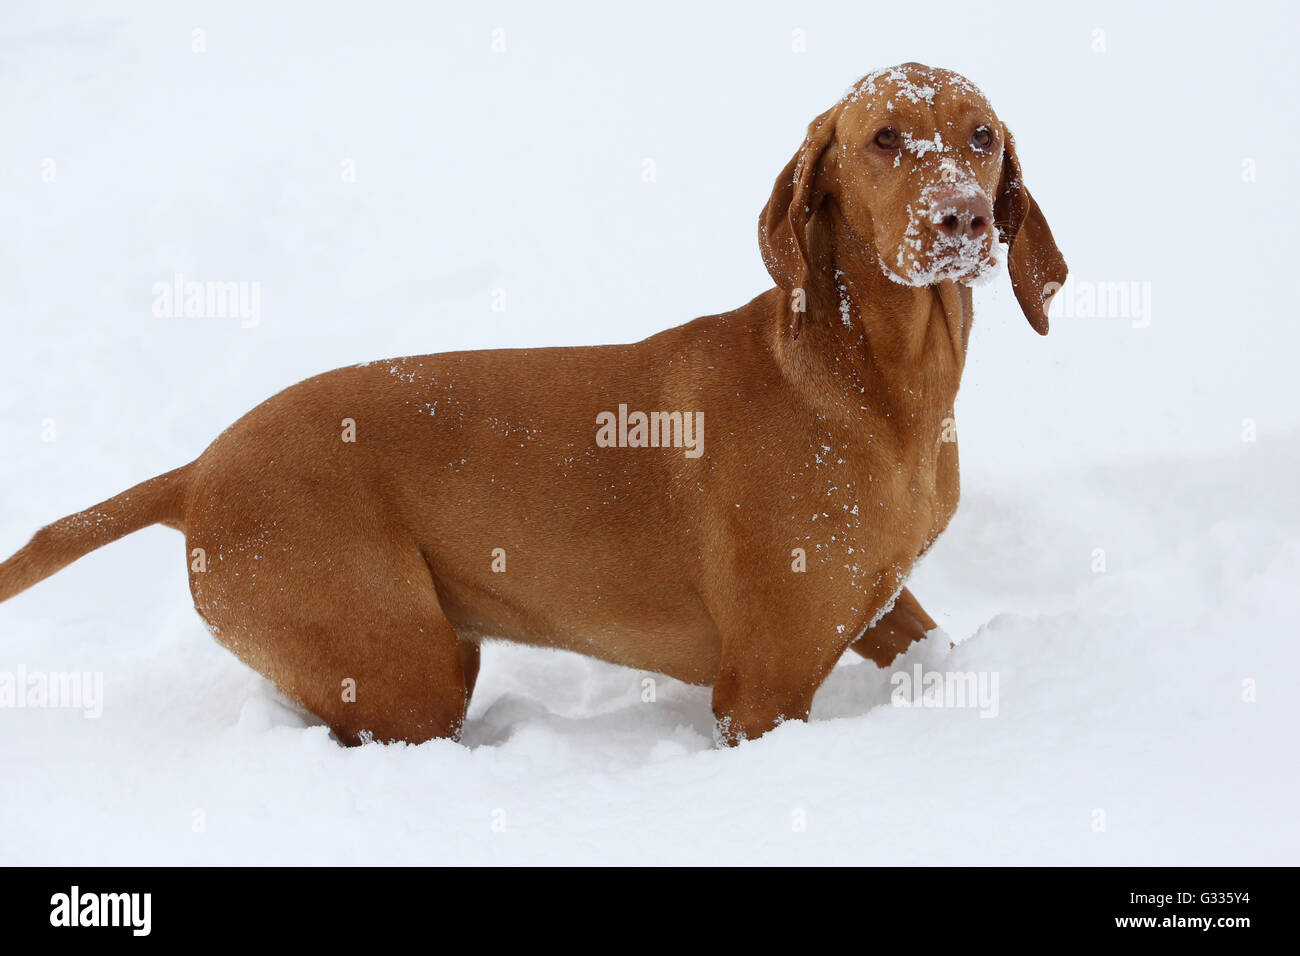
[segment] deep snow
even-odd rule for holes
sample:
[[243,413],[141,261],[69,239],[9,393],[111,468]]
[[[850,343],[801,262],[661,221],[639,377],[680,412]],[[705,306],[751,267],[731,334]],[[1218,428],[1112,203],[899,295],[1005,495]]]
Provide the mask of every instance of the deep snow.
[[[387,356],[461,348],[626,341],[744,302],[769,285],[755,243],[756,216],[808,122],[868,70],[911,58],[957,69],[978,83],[1016,135],[1026,176],[1073,270],[1051,335],[1042,340],[1025,325],[1004,277],[976,291],[977,320],[958,409],[964,493],[959,515],[909,585],[945,630],[887,671],[847,658],[818,695],[813,718],[728,752],[713,749],[707,691],[658,678],[655,703],[642,701],[644,675],[577,657],[495,644],[488,647],[464,742],[344,750],[212,642],[189,605],[180,536],[152,528],[93,555],[0,608],[0,670],[103,672],[103,716],[51,709],[0,709],[0,863],[412,862],[1300,863],[1295,677],[1300,599],[1300,410],[1290,244],[1277,240],[1296,204],[1294,10],[1250,2],[1172,18],[1104,3],[1074,13],[1029,5],[994,17],[969,4],[931,4],[923,24],[901,4],[657,6],[628,14],[499,4],[470,20],[459,5],[305,7],[294,13],[230,2],[208,5],[8,4],[0,44],[0,322],[0,553],[15,551],[37,527],[192,458],[228,423],[279,388],[326,368]],[[998,676],[998,713],[890,706],[890,676],[915,664]],[[260,283],[260,321],[156,317],[151,289],[175,276]],[[1133,301],[1090,316],[1096,282],[1135,282]],[[806,31],[807,53],[791,53],[792,30]]]

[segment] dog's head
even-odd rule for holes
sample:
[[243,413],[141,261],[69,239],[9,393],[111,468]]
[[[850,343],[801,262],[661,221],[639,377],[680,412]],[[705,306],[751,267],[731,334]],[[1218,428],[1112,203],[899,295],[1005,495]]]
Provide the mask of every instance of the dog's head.
[[805,141],[780,175],[760,218],[759,237],[766,268],[781,288],[814,292],[816,284],[836,283],[826,268],[814,269],[807,229],[827,200],[835,203],[856,240],[873,245],[879,268],[893,281],[923,288],[948,278],[968,285],[992,274],[999,260],[998,241],[1008,245],[1008,269],[1017,299],[1034,330],[1047,334],[1047,304],[1068,273],[1045,219],[1024,185],[1012,137],[979,90],[967,79],[949,71],[911,63],[868,74],[834,106],[811,122]]

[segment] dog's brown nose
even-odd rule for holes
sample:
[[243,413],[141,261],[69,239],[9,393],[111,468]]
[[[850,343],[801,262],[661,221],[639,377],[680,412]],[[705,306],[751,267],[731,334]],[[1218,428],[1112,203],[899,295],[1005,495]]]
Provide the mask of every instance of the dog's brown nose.
[[965,194],[946,197],[936,202],[932,208],[931,220],[941,233],[950,237],[977,238],[983,235],[989,230],[993,216],[991,207],[987,199],[981,194]]

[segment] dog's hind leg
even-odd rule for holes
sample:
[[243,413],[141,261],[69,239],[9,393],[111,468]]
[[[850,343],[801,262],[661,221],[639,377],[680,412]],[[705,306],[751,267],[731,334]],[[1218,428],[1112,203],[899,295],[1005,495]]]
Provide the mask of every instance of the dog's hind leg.
[[288,578],[262,583],[273,567],[267,567],[255,578],[246,569],[234,576],[225,561],[192,579],[197,608],[220,643],[276,684],[288,696],[325,722],[342,742],[351,746],[368,741],[417,743],[437,737],[459,738],[477,665],[477,646],[468,653],[442,610],[422,562],[412,561],[409,568],[361,567],[341,555],[317,562],[310,579]]
[[480,644],[466,640],[460,640],[460,651],[466,689],[466,703],[472,697],[480,666]]
[[[328,631],[278,632],[269,643],[268,667],[258,667],[287,694],[325,722],[343,744],[354,745],[370,741],[419,743],[434,738],[459,739],[477,666],[477,646],[468,662],[461,643],[434,601],[433,606],[399,611],[374,605],[359,608],[337,619]],[[472,661],[473,673],[466,674],[466,664]]]
[[[418,743],[434,738],[459,739],[478,666],[477,646],[469,661],[462,645],[435,601],[413,614],[366,615],[340,624],[342,628],[329,642],[343,653],[329,656],[330,672],[308,671],[316,685],[307,689],[299,679],[299,694],[312,693],[320,700],[313,709],[346,745],[369,741]],[[343,694],[344,687],[353,688],[355,694]],[[472,663],[473,673],[466,673],[466,663]]]

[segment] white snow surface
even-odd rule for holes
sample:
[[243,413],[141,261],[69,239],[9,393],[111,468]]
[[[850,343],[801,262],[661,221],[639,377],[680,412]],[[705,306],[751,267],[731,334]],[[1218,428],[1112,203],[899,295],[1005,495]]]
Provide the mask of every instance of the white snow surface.
[[[451,3],[276,10],[253,3],[8,3],[0,52],[0,219],[0,553],[16,551],[38,527],[193,458],[228,424],[281,387],[328,368],[394,356],[462,348],[624,342],[745,301],[769,286],[754,238],[756,216],[809,121],[866,72],[910,59],[958,70],[978,84],[1016,136],[1025,177],[1071,265],[1070,306],[1045,340],[1026,326],[1004,277],[975,291],[977,316],[958,408],[964,494],[957,518],[908,583],[944,629],[885,671],[849,656],[819,691],[812,717],[730,750],[714,749],[708,691],[659,678],[655,703],[642,702],[643,674],[563,653],[490,644],[463,741],[344,749],[211,640],[189,604],[180,536],[155,527],[97,552],[0,608],[0,670],[102,672],[103,716],[53,709],[0,709],[0,863],[1036,863],[1133,864],[1300,863],[1297,771],[1300,475],[1299,327],[1287,292],[1294,251],[1277,233],[1296,204],[1296,13],[1285,4],[1239,3],[1232,16],[1178,16],[1103,2],[1083,17],[1034,4],[993,17],[970,4],[888,5],[663,5],[634,14],[498,2],[482,15]],[[890,706],[891,675],[914,666],[998,675],[998,713]],[[259,282],[260,321],[154,316],[152,286],[179,273],[192,280]],[[1139,284],[1150,314],[1088,314],[1103,282]]]

